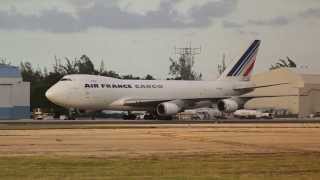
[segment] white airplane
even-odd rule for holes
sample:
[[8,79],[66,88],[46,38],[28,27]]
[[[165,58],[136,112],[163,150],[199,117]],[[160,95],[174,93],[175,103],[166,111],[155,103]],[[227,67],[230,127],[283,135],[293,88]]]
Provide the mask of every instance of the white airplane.
[[160,117],[171,116],[188,109],[192,109],[205,107],[209,107],[213,104],[217,104],[219,110],[225,112],[230,113],[242,108],[247,101],[254,97],[242,96],[256,88],[261,88],[249,81],[251,73],[255,64],[258,51],[261,41],[256,39],[240,59],[227,69],[217,81],[204,81],[160,80],[125,80],[94,75],[82,75],[78,74],[65,76],[57,83],[46,92],[46,97],[54,103],[63,107],[93,111],[104,110],[137,111],[147,111],[155,117]]

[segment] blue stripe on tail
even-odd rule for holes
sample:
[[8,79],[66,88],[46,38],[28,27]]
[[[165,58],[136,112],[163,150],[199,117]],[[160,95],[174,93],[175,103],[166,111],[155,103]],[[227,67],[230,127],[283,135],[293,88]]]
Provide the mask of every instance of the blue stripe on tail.
[[235,72],[234,76],[239,76],[246,67],[249,63],[250,65],[250,63],[252,59],[255,55],[257,53],[258,49],[259,46],[257,46],[249,55],[245,61],[244,61],[245,63],[240,65],[236,72]]
[[259,40],[255,40],[245,53],[239,60],[229,73],[228,72],[227,76],[237,76],[237,74],[241,73],[241,71],[245,65],[249,64],[248,63],[255,54],[260,45],[261,41]]

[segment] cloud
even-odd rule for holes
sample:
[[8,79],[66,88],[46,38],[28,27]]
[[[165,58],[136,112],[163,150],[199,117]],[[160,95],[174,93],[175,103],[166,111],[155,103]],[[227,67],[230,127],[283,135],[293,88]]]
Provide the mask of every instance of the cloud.
[[247,31],[239,30],[238,33],[242,35],[248,35],[255,36],[259,36],[259,33],[254,31]]
[[224,20],[222,24],[224,28],[231,29],[236,29],[242,32],[244,32],[243,28],[246,27],[259,27],[263,26],[268,27],[276,27],[288,25],[296,21],[302,20],[305,18],[316,18],[316,19],[320,18],[320,8],[310,8],[300,12],[298,12],[289,16],[278,16],[268,19],[257,19],[253,20],[253,19],[241,23],[232,21],[228,21]]
[[[236,22],[232,21],[228,21],[226,20],[222,22],[223,27],[229,29],[235,29],[242,34],[247,31],[243,30],[246,27],[262,27],[260,26],[269,27],[275,27],[284,26],[290,24],[294,19],[282,16],[278,16],[270,19],[258,20],[249,20],[245,22],[241,23]],[[250,32],[250,34],[256,34],[258,34],[254,32],[252,33]]]
[[24,30],[39,30],[57,32],[65,31],[66,32],[76,31],[78,27],[77,23],[75,21],[74,17],[67,13],[60,11],[56,9],[51,9],[53,10],[48,10],[44,11],[41,15],[24,15],[17,13],[13,10],[12,12],[8,12],[0,11],[0,29],[11,30],[17,30],[15,29]]
[[254,31],[252,31],[252,27],[278,27],[287,25],[291,23],[294,19],[291,19],[287,17],[280,16],[269,19],[261,20],[247,20],[246,22],[240,23],[232,21],[228,21],[226,20],[222,22],[222,26],[227,29],[231,29],[236,31],[237,32],[242,35],[247,35],[258,36],[259,34],[258,32]]
[[320,8],[310,8],[300,13],[299,16],[303,18],[311,18],[309,17],[314,18],[312,17],[319,18],[320,16]]
[[288,25],[291,21],[292,20],[287,17],[281,16],[277,16],[279,17],[270,18],[272,19],[260,20],[249,20],[247,24],[249,25],[262,26],[281,26]]
[[221,18],[226,16],[233,12],[236,8],[238,0],[221,0],[209,1],[201,5],[195,6],[189,9],[187,13],[183,15],[174,8],[176,4],[183,0],[161,1],[159,8],[156,10],[151,10],[143,14],[127,11],[119,7],[118,0],[108,0],[108,2],[99,0],[95,0],[90,4],[75,4],[78,8],[75,14],[72,14],[57,8],[46,9],[37,14],[24,14],[17,12],[13,7],[10,11],[0,10],[0,29],[11,30],[27,30],[32,31],[36,30],[59,33],[78,32],[85,31],[91,28],[126,29],[139,29],[162,28],[204,28],[212,25],[214,19]]
[[223,27],[232,29],[235,28],[243,28],[244,26],[244,24],[242,24],[230,21],[224,21],[222,22],[223,26]]
[[191,19],[193,19],[193,24],[195,25],[206,26],[210,25],[211,21],[211,18],[219,18],[227,16],[235,10],[237,6],[237,0],[219,0],[221,1],[216,1],[208,2],[204,5],[191,8],[189,14],[191,15]]

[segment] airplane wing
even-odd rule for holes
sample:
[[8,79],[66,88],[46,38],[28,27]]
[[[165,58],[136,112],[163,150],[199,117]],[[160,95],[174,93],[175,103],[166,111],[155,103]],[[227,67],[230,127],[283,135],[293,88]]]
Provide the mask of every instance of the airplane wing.
[[161,103],[169,101],[172,101],[172,99],[127,99],[125,100],[123,105],[126,106],[142,107],[149,106],[156,106]]
[[247,101],[252,99],[261,98],[267,98],[282,97],[294,97],[297,95],[293,95],[287,94],[289,95],[267,95],[263,96],[259,95],[257,96],[249,95],[245,95],[239,96],[239,98],[244,100]]
[[[125,106],[140,107],[151,106],[155,107],[160,104],[164,102],[176,101],[178,99],[125,99],[123,105]],[[196,103],[206,101],[210,101],[213,103],[217,102],[220,100],[230,98],[232,97],[220,97],[218,98],[204,98],[186,99],[179,99],[179,101],[184,103],[186,105],[192,105]]]
[[282,85],[288,84],[290,83],[278,83],[276,84],[263,85],[257,86],[248,86],[244,87],[234,88],[234,90],[239,91],[245,91],[250,90],[248,91],[261,88],[270,87]]
[[[164,102],[176,101],[178,99],[124,99],[122,105],[126,106],[137,107],[144,107],[148,106],[155,107],[160,104]],[[209,101],[213,103],[213,104],[216,103],[221,100],[226,99],[233,98],[235,97],[228,96],[224,96],[226,97],[209,98],[205,98],[185,99],[180,99],[179,101],[184,103],[187,106],[192,106],[200,102]],[[258,95],[259,96],[247,95],[236,96],[239,98],[245,101],[256,98],[281,97],[294,96],[296,95],[268,95],[264,96]],[[263,86],[266,87],[270,87],[268,86]]]
[[277,97],[281,97],[294,96],[298,96],[295,94],[286,94],[284,95],[256,95],[258,96],[250,95],[246,95],[238,96],[241,98],[262,98]]
[[[168,102],[177,100],[178,99],[125,99],[121,101],[123,106],[139,107],[143,107],[150,106],[155,107],[160,104],[164,102]],[[184,99],[179,99],[180,101],[184,101],[182,102],[187,105],[192,105],[204,101],[211,101],[212,103],[216,103],[220,100],[232,98],[234,98],[230,96],[226,96],[224,97],[208,98],[204,98]],[[276,84],[263,85],[257,86],[252,86],[240,87],[233,89],[237,91],[249,92],[255,89],[269,87],[277,86],[286,84],[290,84],[288,83],[278,83]],[[242,95],[237,97],[239,98],[246,101],[255,98],[277,97],[281,97],[279,96],[254,96]]]

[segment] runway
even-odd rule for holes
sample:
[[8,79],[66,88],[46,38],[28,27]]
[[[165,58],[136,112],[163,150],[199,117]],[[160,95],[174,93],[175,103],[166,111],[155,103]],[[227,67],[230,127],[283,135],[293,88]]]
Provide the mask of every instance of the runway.
[[4,124],[13,125],[48,125],[52,124],[53,125],[58,125],[60,124],[67,125],[96,124],[125,124],[129,125],[133,124],[139,125],[139,124],[143,125],[144,124],[148,125],[157,124],[214,124],[218,123],[225,124],[241,124],[260,123],[264,124],[283,123],[320,123],[320,118],[305,119],[289,118],[283,118],[279,119],[231,119],[209,120],[132,120],[110,119],[103,119],[91,120],[87,119],[75,120],[33,120],[29,119],[25,120],[0,120],[0,125],[6,125]]

